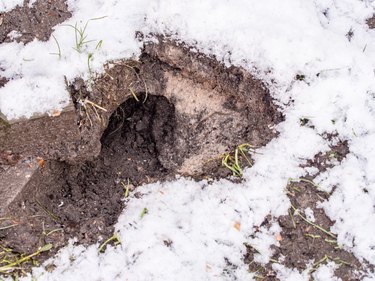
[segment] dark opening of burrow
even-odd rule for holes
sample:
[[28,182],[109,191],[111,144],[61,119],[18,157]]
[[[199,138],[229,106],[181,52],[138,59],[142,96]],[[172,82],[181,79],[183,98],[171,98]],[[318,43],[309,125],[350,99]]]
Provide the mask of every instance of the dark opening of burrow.
[[145,95],[144,93],[134,98],[130,98],[120,105],[110,118],[109,124],[101,139],[102,149],[100,156],[103,162],[104,167],[110,167],[114,174],[116,181],[125,181],[129,180],[136,185],[151,181],[153,179],[162,179],[170,172],[161,164],[158,158],[160,152],[165,145],[173,145],[174,139],[174,131],[176,123],[175,112],[174,106],[163,96]]

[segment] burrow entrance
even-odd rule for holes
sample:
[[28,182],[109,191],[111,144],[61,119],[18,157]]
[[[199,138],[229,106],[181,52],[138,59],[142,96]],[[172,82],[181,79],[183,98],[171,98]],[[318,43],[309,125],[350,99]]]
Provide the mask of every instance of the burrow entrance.
[[172,179],[177,175],[189,176],[198,179],[228,177],[233,172],[222,166],[222,155],[242,143],[250,143],[257,147],[263,146],[278,134],[273,128],[282,118],[264,85],[242,69],[233,67],[227,68],[216,60],[177,45],[166,40],[164,43],[147,45],[139,61],[124,61],[108,64],[104,74],[96,78],[93,84],[88,85],[79,80],[69,86],[77,113],[77,122],[82,136],[74,148],[70,147],[64,161],[49,160],[31,180],[23,193],[19,195],[9,209],[9,216],[16,223],[14,227],[0,231],[0,238],[4,246],[11,248],[15,254],[33,253],[40,246],[51,243],[53,248],[46,256],[54,253],[71,238],[76,237],[80,243],[88,244],[102,241],[113,235],[113,226],[124,206],[124,196],[127,189],[136,193],[136,185]]
[[146,96],[142,94],[138,97],[146,102],[139,102],[132,98],[130,98],[116,109],[118,110],[113,113],[108,126],[101,139],[102,145],[102,149],[100,157],[105,167],[110,167],[114,174],[115,182],[130,182],[134,185],[138,185],[147,182],[152,182],[156,180],[163,179],[171,172],[159,162],[159,155],[165,145],[173,146],[174,140],[174,130],[176,125],[175,110],[173,105],[163,96]]

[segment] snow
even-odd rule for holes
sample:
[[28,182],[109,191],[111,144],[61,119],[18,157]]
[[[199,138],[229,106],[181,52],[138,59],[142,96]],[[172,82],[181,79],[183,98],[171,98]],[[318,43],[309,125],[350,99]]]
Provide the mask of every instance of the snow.
[[319,267],[313,274],[314,280],[319,281],[331,280],[334,281],[342,281],[342,279],[335,276],[334,273],[334,271],[339,267],[333,262],[328,262],[327,264],[319,266]]
[[13,41],[14,40],[22,36],[23,35],[19,32],[14,30],[10,32],[7,36],[9,39]]
[[24,1],[22,0],[1,0],[0,3],[0,13],[4,12],[8,12],[15,8],[17,7],[15,6],[22,6]]
[[[261,228],[255,232],[267,215],[278,216],[287,214],[290,204],[284,190],[289,178],[300,178],[307,172],[299,165],[319,152],[329,151],[329,146],[339,139],[348,141],[350,151],[343,162],[321,174],[315,181],[323,189],[329,191],[336,187],[330,198],[319,205],[335,223],[330,230],[338,235],[338,244],[361,259],[375,265],[375,214],[374,210],[375,194],[375,31],[366,27],[365,20],[374,13],[375,1],[337,0],[234,1],[184,0],[176,2],[165,0],[154,1],[140,0],[119,1],[113,0],[69,0],[68,4],[73,14],[72,18],[56,27],[54,34],[61,48],[61,57],[51,54],[57,52],[56,42],[51,38],[48,42],[8,43],[0,45],[0,75],[11,79],[0,91],[0,111],[10,120],[61,109],[69,103],[69,97],[65,90],[64,75],[70,80],[78,76],[88,79],[87,54],[93,52],[92,69],[100,73],[104,62],[114,59],[138,57],[142,45],[133,38],[136,31],[167,34],[193,45],[203,53],[215,55],[221,61],[246,68],[268,85],[273,96],[285,115],[285,121],[278,125],[279,136],[255,154],[255,165],[245,171],[244,182],[236,184],[223,180],[210,184],[179,178],[174,181],[143,186],[137,190],[145,194],[140,198],[132,197],[115,227],[123,244],[117,248],[109,247],[104,254],[98,254],[97,245],[86,247],[71,244],[60,251],[57,257],[50,261],[58,266],[51,274],[42,268],[35,268],[33,275],[40,280],[232,280],[247,280],[252,278],[241,258],[245,252],[244,242],[252,245],[261,252],[255,259],[265,264],[273,253],[269,246],[278,243],[275,238],[281,229],[275,221],[270,229]],[[74,29],[68,25],[83,26],[88,20],[87,37],[96,41],[83,46],[81,54],[74,50]],[[273,264],[280,280],[308,280],[308,274]],[[320,267],[315,273],[316,280],[332,279],[333,265],[327,264]],[[10,10],[18,1],[2,1],[0,10]],[[301,127],[299,121],[301,117],[309,118],[313,128]],[[337,138],[330,143],[321,136],[327,133],[337,134]],[[306,76],[303,82],[293,79],[298,74]],[[140,213],[145,206],[149,211],[141,220]],[[353,29],[354,35],[349,42],[346,34]],[[104,40],[101,49],[95,49],[99,40]],[[173,241],[170,248],[163,241]],[[230,268],[226,260],[235,266]]]
[[308,270],[304,270],[304,271],[300,273],[297,269],[293,269],[287,268],[284,266],[280,264],[273,264],[272,268],[276,271],[277,275],[276,277],[280,280],[285,280],[300,281],[304,281],[309,280]]
[[304,210],[305,214],[305,216],[309,221],[314,222],[315,222],[315,219],[313,210],[309,207]]

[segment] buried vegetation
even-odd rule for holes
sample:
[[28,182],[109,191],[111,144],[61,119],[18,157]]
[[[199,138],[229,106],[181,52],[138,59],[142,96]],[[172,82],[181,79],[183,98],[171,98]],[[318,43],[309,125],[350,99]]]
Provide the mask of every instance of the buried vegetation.
[[[120,243],[113,237],[113,226],[125,204],[124,198],[132,191],[138,196],[134,188],[139,185],[173,178],[177,175],[189,176],[197,179],[241,176],[244,167],[253,164],[249,151],[264,145],[277,135],[273,128],[282,118],[264,85],[241,68],[226,68],[215,60],[198,53],[191,53],[188,48],[180,47],[166,40],[164,43],[147,45],[139,61],[122,61],[108,64],[103,75],[96,77],[93,84],[87,85],[79,79],[69,87],[76,110],[79,138],[73,143],[66,144],[69,148],[57,155],[65,162],[54,160],[54,148],[48,147],[43,154],[43,163],[24,189],[9,207],[6,214],[10,221],[0,225],[1,247],[14,255],[29,257],[22,265],[9,269],[9,273],[19,272],[35,263],[35,258],[42,260],[66,244],[69,238],[76,237],[80,243],[90,244],[100,241],[103,250],[108,243]],[[140,219],[148,213],[146,207],[140,214]],[[50,245],[48,251],[41,251],[46,245]],[[10,265],[3,261],[0,266],[5,267]]]

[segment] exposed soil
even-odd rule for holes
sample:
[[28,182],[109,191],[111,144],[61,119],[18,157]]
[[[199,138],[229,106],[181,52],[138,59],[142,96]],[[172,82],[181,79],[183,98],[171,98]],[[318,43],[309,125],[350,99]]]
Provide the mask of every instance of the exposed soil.
[[368,19],[367,20],[366,22],[367,24],[370,29],[374,29],[375,27],[375,15],[370,18]]
[[[13,41],[25,43],[25,44],[30,42],[36,38],[41,41],[47,41],[53,31],[53,27],[58,24],[63,22],[71,16],[71,14],[68,10],[68,7],[65,0],[38,0],[29,8],[29,1],[26,0],[23,6],[18,6],[14,9],[6,13],[0,14],[0,43]],[[19,36],[10,36],[11,31],[17,32]]]
[[[329,232],[330,227],[335,223],[326,216],[323,209],[317,207],[317,203],[328,199],[330,194],[322,191],[313,183],[315,176],[308,175],[298,180],[291,180],[287,187],[287,193],[293,207],[289,210],[289,216],[282,216],[276,219],[282,228],[280,246],[273,246],[274,253],[271,259],[289,268],[295,268],[301,271],[305,270],[307,265],[312,261],[313,265],[310,271],[311,280],[313,280],[312,274],[322,265],[330,261],[334,262],[339,266],[334,274],[342,280],[361,280],[365,276],[367,270],[373,270],[370,266],[366,267],[366,263],[361,263],[350,253],[339,247],[336,241],[336,235]],[[333,167],[335,162],[341,162],[348,152],[347,142],[338,142],[329,152],[316,155],[314,159],[308,161],[304,167],[314,167],[319,170],[319,174]],[[257,251],[249,245],[247,255],[245,259],[250,265],[250,270],[256,273],[260,280],[278,280],[276,276],[277,274],[272,266],[273,262],[263,265],[253,262],[253,258]],[[313,223],[319,226],[328,232],[327,233],[315,227],[310,223],[306,222],[300,215],[306,218],[304,210],[309,207],[313,212],[315,220]],[[270,224],[272,218],[268,217],[262,224],[266,226]],[[293,208],[298,209],[297,213]]]

